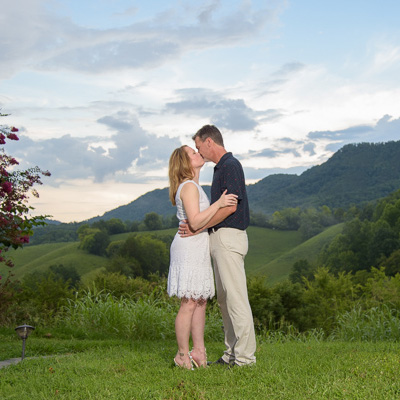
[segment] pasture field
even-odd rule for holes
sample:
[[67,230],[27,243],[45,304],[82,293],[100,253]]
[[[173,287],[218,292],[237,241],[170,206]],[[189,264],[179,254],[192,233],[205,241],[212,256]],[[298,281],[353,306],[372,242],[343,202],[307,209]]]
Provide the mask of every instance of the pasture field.
[[[338,224],[328,228],[319,234],[295,246],[290,246],[287,250],[276,255],[273,259],[261,264],[251,272],[256,275],[262,275],[266,274],[268,278],[268,284],[271,285],[287,278],[288,278],[294,263],[301,259],[305,259],[312,264],[317,262],[318,255],[322,248],[333,240],[333,238],[341,232],[343,228],[343,224]],[[288,236],[284,236],[284,239],[288,239]],[[286,234],[291,232],[282,232]]]
[[[62,265],[65,267],[75,267],[84,280],[85,275],[102,268],[108,260],[106,258],[90,254],[78,248],[80,242],[62,242],[60,243],[51,243],[38,245],[28,246],[24,248],[16,250],[9,250],[15,265],[12,270],[17,279],[21,279],[25,273],[43,272],[53,265]],[[5,269],[6,268],[2,265],[0,269]]]

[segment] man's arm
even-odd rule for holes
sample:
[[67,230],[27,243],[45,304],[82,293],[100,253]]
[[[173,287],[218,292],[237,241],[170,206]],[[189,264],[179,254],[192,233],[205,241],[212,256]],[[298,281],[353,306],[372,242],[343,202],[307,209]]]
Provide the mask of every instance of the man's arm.
[[227,217],[235,212],[237,208],[237,205],[233,205],[235,206],[226,207],[223,209],[219,209],[216,213],[206,225],[201,229],[209,228],[214,226],[218,224],[227,218]]

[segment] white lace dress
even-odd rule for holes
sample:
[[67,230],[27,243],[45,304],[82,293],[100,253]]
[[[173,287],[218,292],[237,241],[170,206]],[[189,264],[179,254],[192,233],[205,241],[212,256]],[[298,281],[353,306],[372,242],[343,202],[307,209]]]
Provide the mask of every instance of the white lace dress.
[[[205,299],[213,297],[215,293],[213,273],[211,262],[209,244],[209,235],[207,230],[191,237],[181,238],[177,232],[170,247],[170,264],[168,278],[168,287],[167,289],[169,296],[176,296],[180,298]],[[179,186],[175,197],[177,209],[177,217],[180,221],[187,218],[180,195],[181,190],[184,184],[191,182],[195,184],[199,191],[199,199],[200,211],[204,210],[210,205],[208,197],[200,185],[191,180],[184,182]]]

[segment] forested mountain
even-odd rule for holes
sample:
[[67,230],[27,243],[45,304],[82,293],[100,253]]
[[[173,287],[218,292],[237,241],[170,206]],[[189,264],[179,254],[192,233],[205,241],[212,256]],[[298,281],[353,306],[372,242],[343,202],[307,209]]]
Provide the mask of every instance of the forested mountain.
[[[392,141],[385,143],[366,143],[346,145],[334,154],[329,160],[322,164],[311,168],[299,175],[281,174],[270,175],[255,184],[247,185],[250,207],[253,212],[261,212],[268,215],[278,210],[290,207],[299,207],[303,208],[316,207],[325,205],[334,208],[355,205],[381,198],[400,188],[400,141]],[[143,220],[146,213],[153,212],[165,216],[173,215],[175,211],[168,198],[168,188],[150,191],[127,205],[119,207],[89,221],[93,222],[100,219],[118,218],[124,221],[129,220]],[[209,186],[205,186],[205,191],[209,194]]]
[[92,218],[87,222],[91,223],[100,220],[108,220],[112,218],[116,218],[125,221],[142,221],[147,213],[154,212],[163,216],[167,216],[175,214],[176,210],[169,200],[168,188],[156,189],[141,196],[127,205],[121,206],[106,213],[102,216]]
[[345,146],[334,154],[329,160],[322,164],[311,168],[300,175],[271,175],[253,185],[248,186],[250,205],[252,210],[268,214],[287,207],[315,207],[325,205],[333,208],[342,207],[374,200],[386,196],[400,187],[400,141],[375,144],[371,143],[351,144]]

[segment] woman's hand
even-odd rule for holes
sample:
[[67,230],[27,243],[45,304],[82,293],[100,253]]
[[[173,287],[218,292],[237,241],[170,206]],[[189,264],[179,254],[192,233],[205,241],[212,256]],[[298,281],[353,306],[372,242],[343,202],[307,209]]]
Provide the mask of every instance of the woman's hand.
[[227,190],[226,188],[225,190],[222,194],[219,200],[218,200],[220,208],[228,207],[237,205],[237,198],[238,196],[234,194],[226,194]]
[[182,220],[179,225],[178,234],[182,237],[187,237],[195,235],[195,234],[191,229],[189,225],[187,220]]

